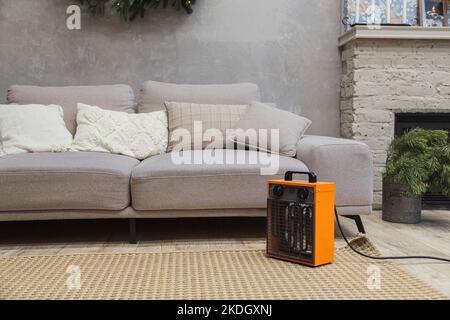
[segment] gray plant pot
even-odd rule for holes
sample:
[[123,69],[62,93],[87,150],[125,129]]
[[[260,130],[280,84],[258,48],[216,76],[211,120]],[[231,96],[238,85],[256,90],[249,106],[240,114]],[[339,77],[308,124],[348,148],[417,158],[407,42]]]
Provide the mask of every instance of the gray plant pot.
[[421,214],[422,204],[421,197],[408,197],[406,194],[406,189],[400,184],[389,181],[389,179],[383,178],[383,192],[382,215],[382,219],[389,222],[409,224],[416,224],[421,222]]

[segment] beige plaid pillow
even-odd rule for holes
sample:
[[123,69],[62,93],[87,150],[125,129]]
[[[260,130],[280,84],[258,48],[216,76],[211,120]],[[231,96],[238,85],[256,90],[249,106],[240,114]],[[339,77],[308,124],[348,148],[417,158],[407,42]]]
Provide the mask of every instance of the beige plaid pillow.
[[[238,122],[248,106],[246,105],[224,105],[202,104],[175,102],[165,102],[168,115],[169,131],[169,139],[168,152],[172,151],[175,145],[180,145],[185,150],[191,149],[220,148],[232,147],[229,142],[226,136],[228,130],[235,129]],[[217,135],[222,135],[222,139],[217,139]]]

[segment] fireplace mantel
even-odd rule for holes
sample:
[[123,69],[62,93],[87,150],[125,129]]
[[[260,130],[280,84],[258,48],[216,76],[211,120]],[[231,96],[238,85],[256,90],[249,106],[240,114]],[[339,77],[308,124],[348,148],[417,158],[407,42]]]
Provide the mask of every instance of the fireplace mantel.
[[450,40],[450,27],[434,28],[417,27],[395,26],[382,26],[377,28],[366,26],[355,26],[339,37],[338,43],[340,48],[348,43],[358,39],[375,39],[420,40]]
[[382,174],[386,160],[386,151],[394,136],[396,115],[403,113],[450,113],[450,28],[394,27],[382,27],[378,29],[371,29],[366,26],[357,26],[341,36],[339,42],[342,59],[342,71],[340,111],[341,136],[361,141],[369,145],[373,153],[374,169],[374,205],[376,209],[381,206],[382,186]]

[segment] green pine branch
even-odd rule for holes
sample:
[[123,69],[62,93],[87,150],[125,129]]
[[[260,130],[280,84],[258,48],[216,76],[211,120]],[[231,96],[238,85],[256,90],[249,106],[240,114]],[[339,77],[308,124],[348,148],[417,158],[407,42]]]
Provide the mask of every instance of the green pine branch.
[[147,9],[155,9],[161,7],[166,8],[170,6],[178,10],[184,9],[190,15],[193,11],[192,7],[195,3],[195,0],[78,0],[81,4],[86,6],[93,14],[103,14],[108,3],[111,3],[111,9],[121,17],[125,21],[133,21],[137,16],[144,17]]
[[407,189],[409,196],[419,196],[428,191],[432,191],[441,193],[450,197],[450,142],[448,132],[443,130],[426,130],[417,128],[407,132],[393,140],[388,150],[388,155],[384,177],[389,179],[402,185]]

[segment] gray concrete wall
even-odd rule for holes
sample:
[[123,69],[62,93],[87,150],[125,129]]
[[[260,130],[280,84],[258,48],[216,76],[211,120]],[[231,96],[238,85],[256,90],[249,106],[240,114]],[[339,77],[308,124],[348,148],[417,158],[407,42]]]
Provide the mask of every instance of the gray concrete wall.
[[264,101],[277,103],[280,108],[303,114],[313,120],[312,133],[339,135],[339,86],[341,69],[337,40],[340,30],[340,2],[335,0],[198,0],[193,15],[188,16],[183,13],[170,10],[158,10],[131,24],[123,23],[115,16],[92,17],[86,12],[82,15],[82,30],[70,31],[65,27],[66,9],[69,4],[77,4],[76,0],[0,0],[0,103],[5,101],[7,87],[13,84],[60,85],[130,83],[137,92],[142,81],[150,79],[154,80],[185,83],[224,83],[250,81],[261,85]]

